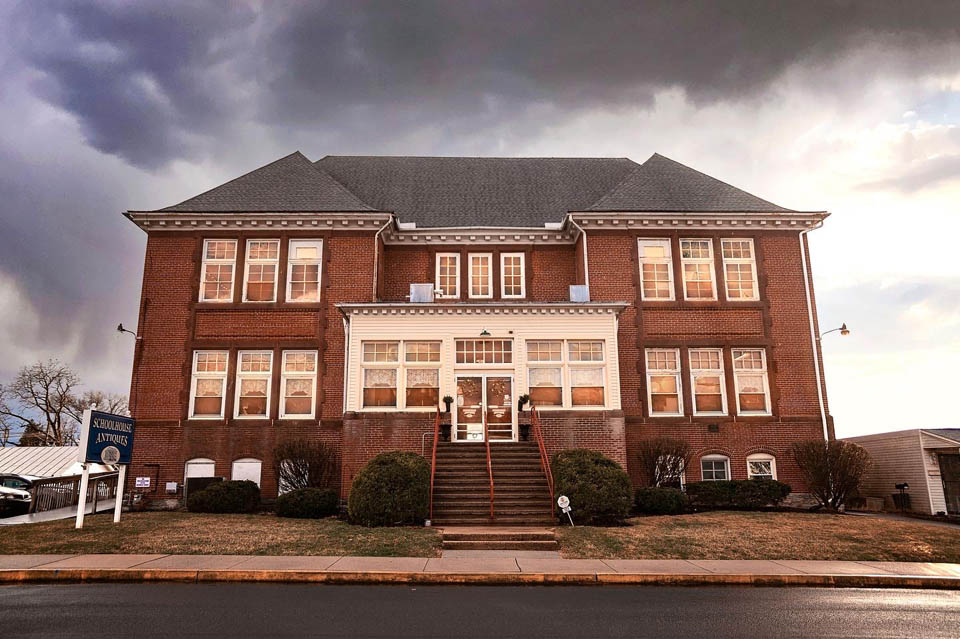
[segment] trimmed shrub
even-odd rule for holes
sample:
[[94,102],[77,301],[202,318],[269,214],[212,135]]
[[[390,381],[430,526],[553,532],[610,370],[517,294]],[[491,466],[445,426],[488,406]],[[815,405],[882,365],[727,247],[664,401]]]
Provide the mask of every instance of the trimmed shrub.
[[647,487],[638,489],[635,495],[635,504],[637,512],[641,514],[660,515],[674,515],[683,513],[687,509],[688,499],[683,491],[673,488],[659,488]]
[[691,506],[702,508],[726,508],[755,509],[777,505],[791,493],[791,487],[787,484],[773,480],[731,480],[727,481],[703,481],[686,484],[686,492]]
[[854,443],[841,440],[812,440],[794,443],[792,450],[795,459],[803,475],[804,480],[809,490],[821,506],[836,512],[845,502],[848,497],[856,494],[862,483],[864,475],[872,467],[872,461],[866,449]]
[[353,481],[348,501],[348,514],[351,522],[367,526],[383,526],[421,523],[429,513],[429,488],[430,468],[428,462],[417,453],[394,451],[377,455],[358,472]]
[[628,475],[618,463],[597,452],[585,449],[572,449],[558,452],[553,458],[551,464],[556,494],[554,498],[564,494],[569,498],[575,520],[583,524],[611,524],[621,522],[629,515],[632,499],[632,490]]
[[337,513],[339,502],[338,494],[333,489],[307,488],[303,488],[279,495],[276,504],[276,513],[278,517],[301,518],[320,518],[329,516]]
[[213,483],[204,489],[190,494],[187,501],[188,510],[192,512],[213,513],[251,513],[256,511],[260,503],[260,490],[255,482],[248,480],[231,480]]

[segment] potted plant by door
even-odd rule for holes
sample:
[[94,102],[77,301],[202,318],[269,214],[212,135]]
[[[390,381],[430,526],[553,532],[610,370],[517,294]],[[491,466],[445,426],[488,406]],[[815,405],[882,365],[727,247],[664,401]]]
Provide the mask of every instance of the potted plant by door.
[[[443,421],[440,426],[441,430],[441,440],[445,442],[449,442],[451,437],[451,420],[448,416],[448,418]],[[449,416],[454,398],[448,395],[442,398],[446,408],[445,413]]]
[[453,401],[452,395],[445,395],[442,400],[445,405],[445,412],[450,414]]
[[[519,422],[519,433],[521,441],[528,441],[531,427],[529,419],[521,419]],[[518,412],[522,413],[526,404],[531,403],[530,398],[528,394],[523,394],[518,399]]]

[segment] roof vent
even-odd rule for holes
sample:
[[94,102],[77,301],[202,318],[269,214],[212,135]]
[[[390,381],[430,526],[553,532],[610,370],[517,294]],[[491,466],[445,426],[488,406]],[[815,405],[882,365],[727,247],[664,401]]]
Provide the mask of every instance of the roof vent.
[[570,285],[569,290],[570,302],[589,302],[590,300],[589,289],[587,285]]
[[431,283],[414,283],[410,285],[410,291],[409,298],[411,303],[430,303],[434,302],[434,285]]

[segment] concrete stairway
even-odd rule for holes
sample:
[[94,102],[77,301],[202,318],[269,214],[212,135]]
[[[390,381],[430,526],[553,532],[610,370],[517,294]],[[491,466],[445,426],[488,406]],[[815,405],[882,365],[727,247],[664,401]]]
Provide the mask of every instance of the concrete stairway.
[[551,511],[551,498],[536,444],[532,442],[513,442],[491,443],[491,456],[495,489],[494,500],[494,520],[490,518],[489,478],[484,443],[439,443],[437,447],[437,464],[434,484],[433,507],[433,524],[439,526],[475,526],[479,525],[548,526],[555,524]]
[[552,530],[539,529],[519,530],[512,528],[496,528],[490,527],[486,530],[473,528],[444,528],[442,535],[442,550],[508,550],[539,551],[557,551],[559,547]]

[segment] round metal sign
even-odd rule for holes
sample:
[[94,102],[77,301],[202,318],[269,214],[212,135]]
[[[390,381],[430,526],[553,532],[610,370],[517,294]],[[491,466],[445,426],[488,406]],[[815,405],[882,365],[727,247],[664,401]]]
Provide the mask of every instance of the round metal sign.
[[557,499],[557,503],[560,508],[563,509],[568,507],[570,502],[568,496],[562,495]]
[[108,446],[101,450],[101,461],[105,464],[116,464],[120,459],[120,450],[115,446]]

